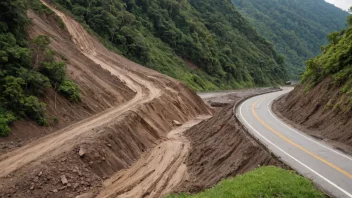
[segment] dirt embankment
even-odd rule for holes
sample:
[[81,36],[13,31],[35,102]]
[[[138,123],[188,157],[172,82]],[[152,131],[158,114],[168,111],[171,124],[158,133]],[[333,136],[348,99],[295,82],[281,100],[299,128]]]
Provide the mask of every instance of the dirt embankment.
[[[156,146],[166,145],[165,153],[162,157],[176,160],[179,165],[167,166],[165,170],[157,173],[152,177],[157,178],[167,172],[174,178],[182,177],[172,169],[182,169],[183,159],[187,152],[187,144],[182,137],[176,138],[172,136],[168,136],[168,132],[176,128],[174,120],[184,123],[190,121],[194,124],[200,115],[211,115],[212,112],[195,93],[178,81],[141,66],[107,50],[97,39],[92,36],[76,21],[57,10],[52,8],[64,23],[67,29],[60,29],[56,21],[48,17],[39,16],[29,10],[28,15],[32,20],[32,26],[29,31],[32,38],[41,34],[48,35],[51,39],[50,48],[66,58],[69,77],[81,86],[83,103],[77,104],[72,104],[59,97],[55,106],[52,94],[45,99],[48,104],[49,114],[64,120],[56,128],[40,129],[25,122],[20,123],[14,128],[12,137],[1,140],[5,143],[15,137],[23,138],[28,135],[34,137],[32,142],[27,139],[20,148],[12,149],[0,157],[0,197],[73,197],[87,193],[93,196],[98,194],[103,189],[107,188],[104,181],[113,176],[120,170],[128,168],[144,155],[151,154]],[[161,179],[159,183],[164,191],[169,191],[182,180]],[[175,149],[167,147],[173,140],[181,142],[180,146],[186,149]],[[129,186],[123,190],[124,194],[133,188]],[[152,185],[147,194],[157,188]],[[115,193],[114,189],[111,194]]]
[[116,76],[112,75],[109,71],[103,69],[93,61],[85,56],[80,51],[71,40],[71,37],[67,31],[59,27],[57,19],[53,16],[45,16],[43,19],[29,10],[28,17],[32,19],[33,24],[28,31],[29,35],[32,39],[39,35],[46,35],[50,36],[51,43],[50,48],[55,51],[58,56],[63,56],[67,61],[67,74],[69,78],[79,85],[81,92],[81,103],[71,103],[65,98],[49,89],[42,100],[47,104],[47,111],[50,127],[44,127],[38,126],[35,122],[27,120],[15,122],[13,126],[11,127],[12,131],[9,137],[5,138],[0,138],[0,154],[7,152],[17,147],[24,145],[33,140],[63,128],[78,121],[82,120],[105,110],[121,104],[132,99],[137,94]]
[[[193,127],[185,133],[186,137],[191,141],[191,150],[186,163],[190,177],[178,190],[183,191],[196,192],[211,187],[217,183],[222,179],[244,173],[253,169],[259,166],[272,165],[286,167],[274,157],[263,147],[252,138],[245,130],[233,114],[233,104],[226,107],[211,118]],[[272,89],[259,89],[255,92],[252,90],[242,90],[237,93],[224,95],[217,99],[215,97],[211,100],[221,100],[229,98],[235,103],[243,98],[256,94],[270,92]]]
[[[345,106],[344,101],[339,99],[341,95],[340,91],[341,89],[334,86],[331,80],[328,78],[306,93],[304,92],[305,86],[303,85],[298,86],[291,92],[287,95],[274,102],[273,108],[276,114],[277,114],[292,124],[297,128],[301,129],[306,132],[315,137],[323,139],[333,144],[337,147],[350,152],[352,151],[352,111],[344,111],[341,107]],[[339,103],[339,106],[335,105]]]
[[[25,122],[17,123],[11,138],[2,141],[11,141],[13,137],[21,138],[32,136],[34,140],[25,139],[21,148],[9,148],[0,158],[0,197],[106,197],[158,197],[178,189],[189,191],[197,191],[216,184],[220,179],[247,171],[260,165],[279,164],[270,154],[248,135],[233,116],[231,105],[207,121],[200,122],[208,117],[213,113],[194,92],[177,81],[141,66],[106,49],[96,38],[92,36],[78,23],[63,13],[51,7],[62,20],[67,29],[60,29],[56,21],[49,17],[39,16],[29,10],[28,14],[33,23],[29,31],[32,38],[43,33],[51,38],[50,47],[68,60],[68,76],[81,86],[83,103],[72,104],[59,97],[56,102],[56,109],[53,93],[46,98],[50,115],[63,119],[58,126],[47,129],[40,129]],[[241,97],[233,97],[234,102]]]

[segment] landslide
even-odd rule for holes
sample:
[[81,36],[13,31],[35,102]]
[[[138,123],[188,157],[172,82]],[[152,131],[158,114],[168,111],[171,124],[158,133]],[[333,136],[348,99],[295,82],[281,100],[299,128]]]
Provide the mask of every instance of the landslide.
[[61,28],[58,19],[56,15],[43,15],[39,16],[30,9],[27,14],[31,20],[32,24],[27,31],[31,40],[40,35],[50,35],[51,43],[49,47],[61,56],[65,57],[67,73],[68,77],[76,83],[80,88],[81,102],[77,103],[70,102],[62,96],[58,94],[52,89],[48,89],[42,100],[47,104],[46,108],[47,114],[50,120],[58,119],[58,122],[54,124],[51,120],[49,127],[42,127],[37,125],[34,121],[24,120],[15,122],[11,128],[12,131],[9,137],[0,139],[1,148],[0,153],[4,153],[14,149],[40,137],[56,131],[84,119],[99,113],[112,107],[117,106],[133,98],[136,93],[132,90],[122,81],[118,77],[113,75],[108,71],[103,69],[93,61],[85,56],[80,51],[71,40],[71,37],[65,29]]
[[[352,15],[350,15],[347,21],[350,27],[340,32],[333,32],[327,36],[329,41],[328,45],[322,47],[322,53],[316,57],[307,62],[307,69],[303,76],[303,84],[297,87],[289,94],[279,99],[274,105],[276,111],[284,117],[296,124],[305,128],[308,133],[318,137],[332,141],[337,146],[343,149],[347,149],[351,152],[352,140],[352,59],[351,60],[352,48]],[[344,147],[349,145],[349,149]]]
[[173,0],[150,0],[146,1],[106,0],[85,1],[79,0],[50,0],[59,8],[65,10],[101,37],[103,41],[115,47],[126,57],[169,76],[179,79],[195,90],[201,91],[219,89],[223,90],[237,88],[269,85],[283,82],[286,78],[286,68],[283,58],[277,54],[272,44],[258,34],[256,30],[251,26],[246,18],[241,15],[230,1],[194,0],[185,1]]
[[[240,122],[236,118],[233,113],[233,104],[226,107],[211,118],[193,127],[184,133],[191,143],[191,150],[186,162],[189,174],[189,179],[177,190],[184,192],[198,192],[206,188],[212,187],[224,178],[231,177],[244,173],[260,166],[274,165],[281,167],[287,167],[273,156],[245,130]],[[227,98],[233,98],[235,103],[246,97],[256,94],[270,92],[273,90],[267,89],[261,89],[253,93],[253,90],[245,91],[236,94],[231,97],[225,96]]]
[[[31,142],[21,147],[0,156],[0,197],[73,197],[87,193],[91,195],[97,195],[103,188],[103,181],[122,169],[126,169],[135,163],[141,156],[151,154],[156,146],[176,138],[167,134],[176,127],[174,119],[182,123],[190,120],[193,124],[197,123],[196,118],[202,115],[211,115],[212,112],[195,93],[181,83],[168,77],[141,66],[129,60],[106,49],[95,37],[90,35],[81,25],[68,16],[42,1],[57,14],[65,25],[65,29],[59,29],[57,21],[45,16],[40,16],[29,10],[28,17],[32,19],[32,26],[29,31],[31,36],[46,35],[50,37],[51,41],[50,47],[67,58],[69,75],[81,86],[83,97],[82,109],[89,107],[91,111],[80,116],[74,117],[84,111],[63,102],[57,102],[56,113],[49,95],[48,99],[49,111],[58,115],[63,112],[73,118],[66,122],[66,126],[43,137],[38,136]],[[175,158],[179,165],[173,167],[165,166],[171,174],[175,168],[182,167],[184,156],[188,149],[175,149],[171,146],[163,156],[167,157],[170,151],[177,151],[172,155],[181,156]],[[169,179],[161,181],[160,186],[167,187],[170,192],[181,181],[176,181],[175,185],[168,185]],[[17,127],[19,131],[25,132],[34,128]],[[186,145],[184,138],[180,137],[181,145]],[[154,177],[158,177],[164,173],[160,172]],[[24,121],[23,126],[28,126]]]

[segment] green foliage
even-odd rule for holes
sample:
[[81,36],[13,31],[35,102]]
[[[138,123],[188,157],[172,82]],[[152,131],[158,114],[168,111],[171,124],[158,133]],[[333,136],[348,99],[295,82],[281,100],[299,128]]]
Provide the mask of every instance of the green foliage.
[[0,2],[0,136],[8,136],[10,132],[10,124],[18,119],[26,117],[31,118],[41,125],[47,125],[48,123],[45,114],[45,104],[37,98],[43,96],[46,89],[51,87],[52,84],[64,87],[62,93],[70,99],[76,101],[79,96],[79,88],[71,82],[67,85],[66,81],[65,64],[60,62],[55,62],[54,52],[48,48],[51,40],[45,36],[39,36],[30,42],[27,41],[28,37],[26,33],[25,29],[28,24],[28,20],[26,14],[27,5],[36,11],[46,14],[53,13],[47,8],[41,4],[39,0],[28,1],[20,0],[4,0]]
[[66,72],[65,63],[63,62],[44,62],[42,63],[41,72],[49,78],[53,86],[60,84],[64,81],[66,76]]
[[79,102],[80,100],[80,90],[78,86],[78,85],[73,82],[69,80],[64,80],[58,89],[59,93],[61,93],[66,97],[72,102]]
[[12,112],[9,112],[5,111],[0,105],[0,136],[7,136],[9,135],[11,130],[8,125],[15,121],[16,119],[16,118]]
[[348,13],[322,0],[279,0],[231,0],[235,5],[252,23],[263,36],[274,43],[276,50],[285,56],[289,70],[290,77],[294,79],[299,79],[299,77],[304,71],[305,61],[319,54],[320,46],[326,43],[325,35],[333,31],[340,30],[346,27],[345,19],[348,15]]
[[271,166],[266,167],[262,167],[231,179],[224,180],[214,187],[198,194],[192,195],[185,194],[168,196],[171,198],[214,198],[260,198],[264,197],[271,198],[277,197],[286,198],[323,198],[326,196],[314,187],[311,181],[303,177],[298,175],[294,172]]
[[29,2],[28,0],[29,8],[30,8],[37,13],[42,14],[47,14],[45,15],[51,14],[55,13],[54,12],[40,2],[40,0],[30,0]]
[[[189,1],[161,0],[136,1],[118,0],[105,1],[101,0],[84,1],[78,0],[54,0],[58,4],[71,12],[75,18],[95,32],[102,38],[114,46],[124,55],[133,60],[170,76],[182,80],[195,90],[225,89],[249,86],[263,86],[275,83],[281,83],[286,77],[285,63],[283,58],[276,54],[271,43],[260,37],[253,27],[240,15],[229,1],[193,0]],[[201,68],[192,70],[185,62],[186,59]]]
[[[311,88],[315,86],[327,77],[331,77],[334,83],[334,87],[339,88],[341,95],[336,100],[341,101],[334,105],[333,109],[338,110],[351,109],[352,103],[348,103],[352,98],[352,41],[352,25],[346,29],[339,32],[334,32],[329,35],[328,36],[329,43],[326,46],[322,47],[322,53],[316,57],[308,61],[307,62],[307,67],[306,71],[302,77],[302,81],[307,84],[306,86]],[[347,103],[347,107],[343,107],[345,103],[340,99],[346,97]],[[333,106],[330,103],[329,106]]]
[[27,96],[29,97],[25,97],[23,101],[23,111],[25,114],[25,116],[32,118],[36,120],[38,124],[43,126],[48,124],[44,114],[45,112],[45,103],[41,102],[40,102],[38,98],[34,96]]
[[38,48],[43,51],[47,49],[47,48],[50,43],[50,38],[48,36],[42,35],[40,35],[36,37],[33,41],[33,42],[37,48]]

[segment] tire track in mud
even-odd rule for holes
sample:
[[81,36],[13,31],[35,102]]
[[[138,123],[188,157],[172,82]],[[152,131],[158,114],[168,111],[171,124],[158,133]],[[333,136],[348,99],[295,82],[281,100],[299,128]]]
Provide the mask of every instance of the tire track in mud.
[[[101,67],[120,79],[128,87],[135,92],[135,96],[130,100],[116,107],[113,107],[91,117],[76,123],[4,155],[0,157],[0,178],[3,178],[22,168],[32,167],[72,149],[84,141],[84,139],[95,138],[98,130],[112,123],[124,119],[125,112],[137,110],[140,106],[149,102],[168,93],[178,94],[169,83],[172,82],[179,83],[173,79],[162,76],[168,81],[163,85],[158,83],[162,81],[159,77],[159,73],[143,67],[107,50],[97,39],[93,37],[77,22],[60,11],[54,8],[43,0],[40,1],[55,12],[62,20],[73,41],[81,53]],[[180,127],[176,128],[167,134],[167,138],[155,147],[145,153],[129,168],[119,171],[103,183],[103,187],[97,197],[158,197],[171,192],[188,177],[188,173],[185,161],[190,149],[190,143],[183,134],[184,131],[199,123],[211,116],[199,116],[198,118],[185,123]]]
[[161,143],[149,152],[144,154],[142,157],[129,168],[118,172],[109,179],[104,182],[104,188],[97,197],[99,198],[114,197],[128,198],[143,197],[159,197],[169,193],[183,181],[188,178],[188,174],[186,164],[184,163],[190,148],[190,143],[182,133],[195,125],[200,123],[201,121],[209,118],[211,116],[201,116],[196,119],[187,122],[168,133],[167,140]]

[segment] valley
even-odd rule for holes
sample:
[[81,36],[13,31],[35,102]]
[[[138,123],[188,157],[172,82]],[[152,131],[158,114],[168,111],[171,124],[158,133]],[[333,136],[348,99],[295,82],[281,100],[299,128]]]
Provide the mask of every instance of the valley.
[[[316,4],[325,8],[321,12],[339,17],[325,24],[309,14],[309,10],[290,4],[295,10],[287,12],[282,4],[272,9],[281,10],[307,28],[315,39],[296,38],[302,32],[295,28],[295,39],[287,39],[285,32],[267,28],[268,24],[247,13],[255,4],[238,1],[185,1],[163,0],[133,1],[117,0],[107,1],[53,0],[13,1],[5,0],[0,7],[0,197],[72,197],[76,198],[111,197],[166,197],[170,198],[203,197],[351,197],[351,107],[351,35],[352,15],[324,2]],[[302,60],[308,60],[300,85],[282,87],[286,80],[298,77],[303,70]],[[318,55],[318,42],[327,43]],[[347,17],[348,28],[343,27],[342,17]],[[323,36],[332,29],[336,31],[327,36],[327,42]],[[282,28],[285,22],[281,20],[274,23]],[[284,42],[289,47],[288,52],[281,48]],[[265,10],[257,8],[255,12],[264,14]],[[297,46],[290,45],[297,41]]]

